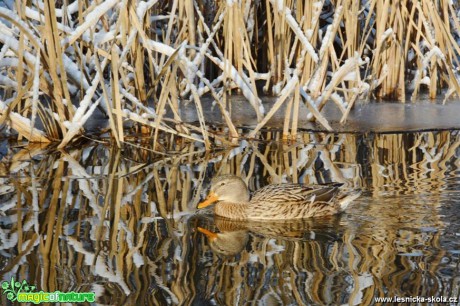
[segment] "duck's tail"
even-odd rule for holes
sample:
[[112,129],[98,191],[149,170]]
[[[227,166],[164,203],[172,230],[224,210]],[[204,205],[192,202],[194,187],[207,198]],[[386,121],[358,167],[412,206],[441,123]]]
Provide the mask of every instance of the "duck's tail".
[[340,209],[340,211],[342,211],[346,210],[350,203],[356,199],[361,195],[361,191],[359,190],[355,191],[354,191],[343,193],[339,199],[338,202]]

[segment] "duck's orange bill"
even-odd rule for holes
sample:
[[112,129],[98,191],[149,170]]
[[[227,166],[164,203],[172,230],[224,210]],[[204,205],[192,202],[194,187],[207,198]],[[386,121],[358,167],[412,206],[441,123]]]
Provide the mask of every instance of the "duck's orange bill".
[[202,202],[198,204],[197,208],[202,209],[200,208],[204,208],[218,201],[218,197],[214,192],[210,192],[206,199]]
[[202,233],[206,235],[209,239],[213,240],[217,238],[217,234],[203,228],[199,227],[197,227],[197,230]]

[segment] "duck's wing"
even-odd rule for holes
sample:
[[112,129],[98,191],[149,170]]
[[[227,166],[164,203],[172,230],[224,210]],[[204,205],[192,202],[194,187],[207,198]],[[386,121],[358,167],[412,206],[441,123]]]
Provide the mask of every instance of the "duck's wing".
[[308,186],[296,184],[279,184],[275,185],[269,185],[260,189],[254,193],[250,202],[254,203],[257,202],[267,202],[283,204],[303,203],[310,202],[329,202],[336,196],[339,191],[338,187],[332,185],[324,186],[318,185]]

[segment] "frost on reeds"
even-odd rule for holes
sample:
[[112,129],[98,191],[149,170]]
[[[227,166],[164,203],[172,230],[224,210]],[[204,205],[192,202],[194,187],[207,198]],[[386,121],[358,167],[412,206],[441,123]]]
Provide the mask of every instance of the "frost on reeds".
[[[326,129],[332,129],[321,111],[328,102],[334,104],[343,114],[341,122],[345,124],[350,110],[358,99],[368,98],[395,99],[404,102],[408,96],[415,101],[421,91],[426,91],[432,99],[444,91],[445,99],[460,94],[459,76],[460,36],[459,5],[456,1],[408,0],[374,0],[362,1],[340,0],[302,1],[287,0],[235,1],[184,0],[164,1],[157,0],[143,1],[30,1],[27,7],[9,0],[0,4],[0,127],[5,124],[30,141],[57,141],[62,149],[84,132],[85,124],[101,114],[107,117],[108,129],[119,147],[125,142],[126,124],[134,125],[139,131],[151,133],[153,144],[157,143],[159,132],[179,136],[211,148],[216,139],[220,141],[237,139],[240,135],[231,118],[232,94],[243,94],[259,122],[247,136],[254,136],[284,104],[286,111],[283,133],[287,139],[297,134],[299,110],[302,103],[310,110],[309,119],[315,120]],[[215,100],[228,131],[228,136],[217,135],[210,129],[202,104],[204,95]],[[185,122],[180,106],[186,101],[193,103],[199,120],[195,126]],[[277,99],[271,108],[264,107],[262,94],[276,95]]]

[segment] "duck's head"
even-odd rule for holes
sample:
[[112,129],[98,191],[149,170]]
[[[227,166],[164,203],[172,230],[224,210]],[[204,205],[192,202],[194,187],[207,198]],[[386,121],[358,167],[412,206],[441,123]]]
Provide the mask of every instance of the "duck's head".
[[228,256],[233,256],[239,254],[245,247],[248,241],[249,236],[247,231],[242,230],[238,231],[215,233],[203,228],[199,227],[196,229],[207,236],[209,243],[209,245],[213,251],[221,255]]
[[203,208],[208,206],[216,202],[222,201],[234,203],[244,203],[249,201],[249,192],[247,187],[244,181],[240,177],[233,175],[225,175],[214,178],[211,182],[211,188],[206,200],[198,204],[198,208]]

